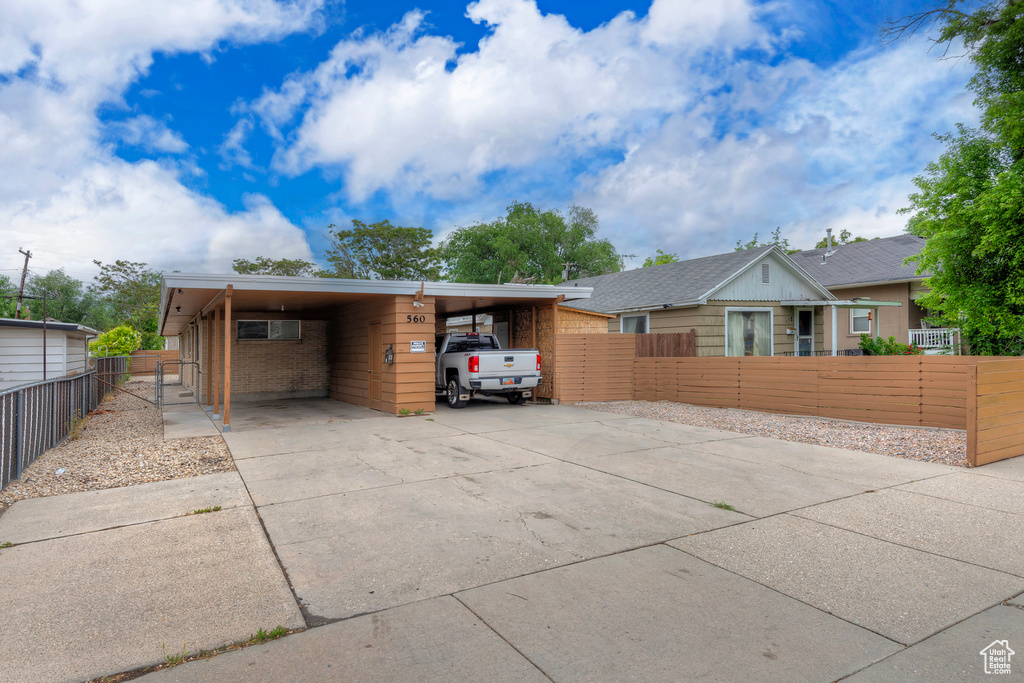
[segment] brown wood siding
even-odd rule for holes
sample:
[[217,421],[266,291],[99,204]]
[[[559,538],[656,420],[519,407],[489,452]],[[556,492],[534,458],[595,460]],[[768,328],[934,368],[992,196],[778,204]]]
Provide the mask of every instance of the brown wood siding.
[[[404,409],[414,412],[418,410],[433,411],[435,406],[434,393],[434,297],[424,297],[422,307],[413,306],[413,296],[396,296],[375,298],[337,308],[332,313],[329,326],[328,362],[330,369],[330,395],[333,399],[364,406],[369,406],[369,366],[371,352],[382,355],[389,345],[394,344],[394,364],[384,366],[382,376],[382,411],[396,414]],[[375,321],[381,323],[381,349],[369,350],[369,324]],[[426,353],[412,353],[409,346],[411,341],[426,341]],[[409,316],[424,318],[422,323],[409,322]]]
[[973,424],[975,433],[973,454],[969,448],[968,456],[973,466],[981,465],[1013,457],[1024,455],[1024,359],[986,360],[978,363],[975,377],[976,393],[974,397]]
[[580,311],[563,306],[559,306],[558,323],[556,334],[607,334],[609,316]]

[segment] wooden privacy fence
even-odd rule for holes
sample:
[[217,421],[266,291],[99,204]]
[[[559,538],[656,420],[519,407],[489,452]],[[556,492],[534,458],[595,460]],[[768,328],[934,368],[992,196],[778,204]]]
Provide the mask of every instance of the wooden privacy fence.
[[559,348],[558,398],[563,401],[666,400],[696,405],[826,417],[873,423],[965,429],[968,436],[968,461],[976,466],[1024,454],[1024,359],[959,356],[810,357],[700,357],[665,358],[630,356],[627,335],[606,335],[608,342],[592,339],[603,335],[579,335],[579,339],[567,339]]
[[974,390],[969,393],[967,407],[968,433],[968,457],[972,465],[981,465],[1024,454],[1024,359],[1007,360],[983,360],[971,369],[969,384]]
[[179,358],[179,350],[149,350],[147,351],[136,351],[131,353],[130,373],[135,376],[154,376],[160,362],[169,361],[177,361]]
[[633,399],[634,362],[639,356],[651,359],[663,355],[695,355],[695,332],[685,333],[637,334],[564,334],[555,336],[555,384],[559,401],[604,401]]

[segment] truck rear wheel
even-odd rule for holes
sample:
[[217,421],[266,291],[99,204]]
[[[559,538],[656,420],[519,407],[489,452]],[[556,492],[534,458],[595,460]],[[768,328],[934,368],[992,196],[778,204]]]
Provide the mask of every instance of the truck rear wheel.
[[524,401],[524,397],[522,392],[511,392],[506,394],[506,397],[509,403],[513,405],[521,405]]
[[468,402],[461,399],[460,396],[461,389],[457,375],[453,375],[449,379],[446,389],[446,396],[449,407],[454,409],[463,408]]

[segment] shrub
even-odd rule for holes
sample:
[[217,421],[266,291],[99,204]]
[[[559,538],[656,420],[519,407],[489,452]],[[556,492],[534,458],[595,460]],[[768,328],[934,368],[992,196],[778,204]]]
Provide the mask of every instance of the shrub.
[[865,334],[861,334],[859,344],[860,348],[864,350],[865,355],[920,355],[924,353],[923,349],[913,344],[908,345],[898,341],[892,335],[887,339],[874,339]]
[[92,355],[97,357],[126,356],[140,347],[142,339],[140,333],[127,325],[122,325],[100,335],[96,341],[90,343],[89,347]]

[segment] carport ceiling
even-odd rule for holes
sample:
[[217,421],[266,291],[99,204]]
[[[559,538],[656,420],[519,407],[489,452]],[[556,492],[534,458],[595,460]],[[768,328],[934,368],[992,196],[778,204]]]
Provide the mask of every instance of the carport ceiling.
[[229,275],[200,275],[175,273],[164,275],[161,291],[161,335],[176,335],[192,320],[221,296],[228,285],[232,285],[232,309],[236,311],[259,312],[292,312],[322,309],[370,299],[398,295],[413,296],[422,289],[425,295],[434,297],[436,314],[447,316],[519,305],[545,305],[557,301],[560,295],[568,299],[589,298],[592,289],[587,287],[534,285],[486,285],[400,281],[386,281]]

